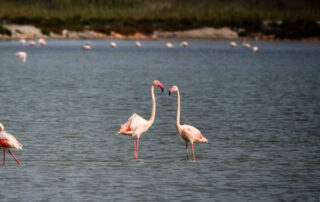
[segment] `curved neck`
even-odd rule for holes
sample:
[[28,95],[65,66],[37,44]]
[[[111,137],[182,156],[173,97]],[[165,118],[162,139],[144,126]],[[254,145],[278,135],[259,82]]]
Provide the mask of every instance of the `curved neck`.
[[180,96],[179,89],[177,89],[177,111],[176,122],[176,126],[180,134]]
[[149,121],[150,123],[150,125],[152,125],[155,119],[156,107],[155,97],[154,92],[154,87],[152,84],[151,88],[152,104],[152,111],[151,116]]

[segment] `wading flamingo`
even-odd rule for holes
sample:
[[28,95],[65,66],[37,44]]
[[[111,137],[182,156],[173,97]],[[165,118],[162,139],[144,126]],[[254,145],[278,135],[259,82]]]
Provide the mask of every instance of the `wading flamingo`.
[[26,40],[24,39],[22,39],[18,42],[22,45],[25,46],[26,42]]
[[167,49],[168,48],[174,48],[174,45],[172,43],[168,42],[166,44]]
[[180,43],[180,46],[183,47],[188,47],[189,45],[189,43],[185,41],[184,41]]
[[116,48],[117,46],[118,45],[114,42],[111,42],[110,45],[112,48]]
[[86,42],[85,45],[82,46],[82,49],[85,50],[91,50],[92,48],[90,44],[90,42]]
[[230,41],[230,46],[233,47],[237,47],[237,43],[233,41],[231,43]]
[[252,52],[257,52],[258,50],[258,46],[253,46],[252,50],[254,51]]
[[8,151],[20,166],[20,162],[15,156],[9,149],[10,148],[14,148],[20,150],[22,150],[22,145],[17,141],[15,137],[5,131],[4,132],[4,127],[0,122],[0,147],[4,148],[3,149],[3,165],[5,165],[5,150],[7,149]]
[[41,38],[38,40],[38,45],[41,46],[46,46],[47,44],[45,39]]
[[15,53],[15,55],[19,57],[19,60],[17,61],[22,62],[26,62],[27,57],[27,53],[23,52],[20,51],[20,52]]
[[28,42],[28,45],[31,46],[35,46],[36,44],[36,42],[32,40]]
[[139,139],[141,134],[145,132],[150,128],[153,123],[155,119],[156,109],[156,104],[154,92],[154,87],[156,86],[160,88],[163,93],[164,87],[158,80],[154,80],[151,86],[152,106],[152,111],[151,116],[149,120],[146,120],[140,116],[135,113],[131,116],[125,124],[121,124],[121,128],[120,129],[117,133],[118,134],[128,135],[133,137],[134,149],[134,153],[135,159],[138,159],[139,145]]
[[198,129],[192,126],[188,125],[180,125],[180,95],[179,90],[177,86],[173,86],[169,91],[169,97],[173,92],[177,92],[177,109],[176,126],[177,130],[180,135],[184,140],[186,144],[187,161],[188,159],[188,143],[190,142],[192,146],[193,160],[195,160],[194,150],[193,145],[194,142],[200,142],[208,143],[208,141],[201,133]]
[[138,41],[136,41],[136,47],[140,48],[141,47],[141,43]]

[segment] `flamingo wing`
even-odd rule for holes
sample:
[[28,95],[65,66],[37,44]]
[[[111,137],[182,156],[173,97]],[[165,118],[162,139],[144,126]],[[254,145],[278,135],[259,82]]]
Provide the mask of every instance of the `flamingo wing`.
[[1,132],[0,135],[0,146],[4,147],[15,148],[19,150],[22,150],[22,146],[20,142],[18,142],[14,136],[6,132]]
[[124,124],[122,124],[120,129],[118,132],[119,134],[130,135],[135,135],[140,134],[148,129],[147,126],[148,126],[148,122],[143,118],[137,114],[135,113],[130,117],[129,117],[128,121]]
[[196,142],[208,142],[208,141],[201,133],[198,129],[192,126],[188,125],[182,125],[181,127],[182,133],[181,135],[184,140],[187,140],[191,142],[191,143]]

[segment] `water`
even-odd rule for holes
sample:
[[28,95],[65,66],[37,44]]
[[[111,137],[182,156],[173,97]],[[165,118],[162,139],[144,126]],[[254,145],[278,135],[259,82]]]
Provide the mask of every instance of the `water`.
[[[194,201],[273,201],[280,200],[319,201],[320,187],[320,44],[293,42],[251,42],[259,47],[257,54],[242,47],[230,48],[228,41],[191,41],[188,48],[177,47],[169,50],[164,47],[165,41],[142,41],[142,49],[136,49],[134,41],[118,41],[118,49],[109,48],[109,41],[92,41],[93,51],[84,52],[79,48],[86,41],[49,41],[47,47],[22,47],[16,42],[0,42],[0,104],[1,120],[7,131],[13,134],[23,145],[23,151],[13,151],[22,163],[19,167],[11,156],[7,155],[7,165],[0,167],[0,198],[4,201],[88,201],[132,200],[141,201],[187,200]],[[154,125],[140,139],[139,160],[134,160],[132,139],[115,133],[134,111],[147,119],[151,112],[150,85],[155,78],[165,85],[165,93],[156,88],[157,113]],[[208,140],[210,144],[195,144],[196,161],[186,161],[185,143],[175,130],[176,94],[168,97],[168,89],[174,85],[178,85],[181,93],[181,123],[196,126]],[[14,53],[18,51],[28,52],[27,63],[18,63]]]

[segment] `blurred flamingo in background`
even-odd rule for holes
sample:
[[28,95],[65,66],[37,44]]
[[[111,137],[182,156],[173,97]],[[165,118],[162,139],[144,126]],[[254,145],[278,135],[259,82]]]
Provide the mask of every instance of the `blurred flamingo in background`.
[[166,44],[167,49],[168,48],[174,48],[174,45],[172,43],[168,42]]
[[188,143],[190,142],[192,146],[193,160],[195,160],[194,150],[193,145],[194,142],[198,142],[203,143],[201,142],[208,143],[208,141],[201,133],[198,129],[192,126],[188,125],[180,125],[180,95],[179,90],[177,86],[173,86],[169,91],[169,97],[173,92],[177,92],[177,109],[176,126],[177,130],[180,135],[185,141],[186,145],[187,159],[188,161]]
[[90,44],[90,42],[86,42],[85,45],[82,46],[82,49],[85,50],[91,50],[92,48]]
[[136,41],[136,47],[140,48],[141,47],[141,43],[138,41]]
[[26,42],[26,40],[24,39],[22,39],[18,42],[22,45],[25,46]]
[[185,41],[184,41],[180,43],[180,46],[183,47],[188,47],[189,45],[189,43]]
[[31,46],[35,46],[36,44],[36,42],[32,40],[28,42],[28,45]]
[[255,46],[252,48],[253,52],[257,52],[258,50],[258,46]]
[[19,57],[19,60],[17,61],[22,62],[26,62],[27,57],[27,53],[21,51],[14,54]]
[[116,48],[117,46],[118,45],[114,42],[111,42],[110,45],[112,48]]
[[22,150],[22,145],[18,142],[14,136],[10,134],[5,131],[4,132],[4,127],[0,122],[0,147],[4,148],[3,149],[3,165],[5,165],[5,150],[7,149],[8,151],[20,166],[20,162],[15,156],[9,149],[10,148],[14,148],[20,150]]
[[38,40],[38,44],[41,46],[46,46],[47,44],[45,39],[41,38]]
[[120,129],[117,133],[118,134],[128,135],[133,137],[134,147],[134,151],[135,159],[138,159],[139,145],[139,141],[140,135],[148,130],[152,125],[155,119],[156,109],[156,104],[154,92],[154,88],[155,86],[160,88],[163,93],[164,87],[158,80],[154,80],[151,86],[152,106],[152,111],[151,116],[149,120],[146,120],[140,116],[135,113],[131,116],[125,124],[121,124],[121,128]]
[[230,46],[233,47],[237,47],[237,43],[233,41],[231,43],[230,41]]

